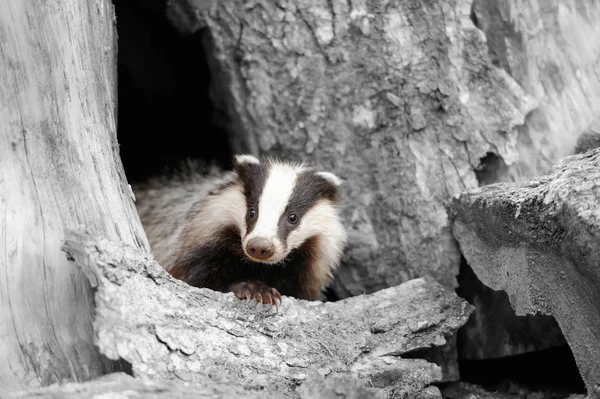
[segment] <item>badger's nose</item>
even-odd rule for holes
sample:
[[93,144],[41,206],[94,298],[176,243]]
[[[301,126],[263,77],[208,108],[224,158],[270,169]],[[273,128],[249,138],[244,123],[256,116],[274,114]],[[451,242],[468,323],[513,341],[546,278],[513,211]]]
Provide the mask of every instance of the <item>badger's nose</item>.
[[265,260],[269,258],[273,255],[274,250],[274,246],[272,242],[266,238],[256,237],[249,240],[246,246],[246,250],[249,255],[254,258],[261,260]]

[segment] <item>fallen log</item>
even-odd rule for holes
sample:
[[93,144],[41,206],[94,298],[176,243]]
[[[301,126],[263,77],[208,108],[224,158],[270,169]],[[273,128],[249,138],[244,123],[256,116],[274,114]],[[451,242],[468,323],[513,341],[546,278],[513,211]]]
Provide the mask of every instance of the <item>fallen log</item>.
[[[122,359],[130,363],[134,376],[156,379],[176,379],[208,386],[214,383],[240,385],[247,389],[266,389],[292,395],[311,373],[317,372],[328,379],[334,376],[352,376],[373,390],[389,393],[406,394],[412,397],[439,397],[439,391],[429,384],[443,379],[440,367],[421,359],[408,359],[411,352],[442,345],[467,319],[473,307],[433,280],[422,278],[409,281],[395,287],[333,303],[309,302],[285,296],[279,310],[254,306],[255,302],[240,301],[231,294],[195,288],[172,278],[147,254],[130,247],[103,239],[96,239],[84,233],[71,232],[66,240],[64,250],[82,269],[96,289],[95,343],[103,354],[113,360]],[[310,384],[303,388],[308,396],[311,391]]]
[[554,316],[571,348],[590,397],[600,397],[600,148],[586,153],[564,158],[553,168],[552,172],[519,185],[497,184],[471,190],[453,198],[448,208],[453,219],[453,231],[467,260],[481,281],[492,289],[506,291],[517,315],[542,313]]

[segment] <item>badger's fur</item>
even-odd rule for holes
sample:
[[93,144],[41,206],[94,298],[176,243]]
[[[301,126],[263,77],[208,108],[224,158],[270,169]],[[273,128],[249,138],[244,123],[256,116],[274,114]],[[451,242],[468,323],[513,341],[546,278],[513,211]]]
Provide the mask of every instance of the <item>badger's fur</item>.
[[155,256],[159,263],[175,277],[195,286],[205,287],[224,292],[233,292],[240,298],[254,298],[262,302],[276,304],[275,298],[281,299],[279,293],[305,299],[322,299],[322,290],[331,280],[333,270],[338,266],[346,238],[346,234],[337,212],[340,180],[333,173],[317,171],[305,165],[258,159],[250,155],[237,155],[234,160],[234,171],[222,172],[214,168],[204,173],[187,173],[184,178],[155,180],[136,188],[137,207]]

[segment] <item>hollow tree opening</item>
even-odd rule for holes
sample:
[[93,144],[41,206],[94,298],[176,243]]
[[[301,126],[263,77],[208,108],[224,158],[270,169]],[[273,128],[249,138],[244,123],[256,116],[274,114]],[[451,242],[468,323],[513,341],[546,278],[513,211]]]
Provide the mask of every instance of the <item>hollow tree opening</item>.
[[164,11],[165,1],[135,1],[114,0],[119,38],[118,47],[118,134],[121,156],[129,182],[137,182],[175,167],[185,158],[200,159],[223,166],[230,166],[231,152],[227,134],[213,123],[214,108],[209,96],[210,74],[203,49],[202,42],[204,30],[184,37],[178,33],[167,20]]

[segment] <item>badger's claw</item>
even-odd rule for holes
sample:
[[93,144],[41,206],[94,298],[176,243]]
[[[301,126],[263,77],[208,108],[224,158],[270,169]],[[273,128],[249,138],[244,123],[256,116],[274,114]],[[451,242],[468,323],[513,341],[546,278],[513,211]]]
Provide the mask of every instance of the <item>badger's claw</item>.
[[[254,281],[243,281],[231,284],[228,288],[229,292],[233,292],[239,299],[255,299],[258,303],[267,304],[274,306],[278,309],[282,301],[281,295],[277,289],[271,287],[260,281],[252,280]],[[279,300],[279,303],[276,301]]]

